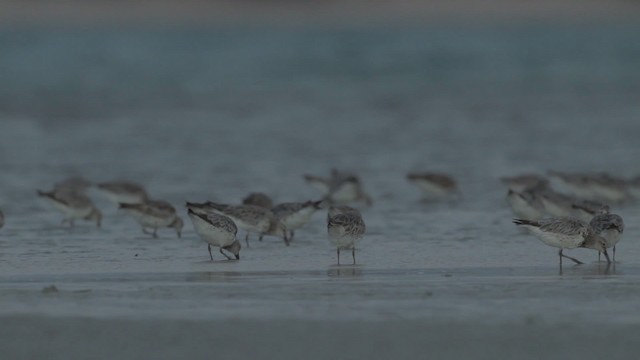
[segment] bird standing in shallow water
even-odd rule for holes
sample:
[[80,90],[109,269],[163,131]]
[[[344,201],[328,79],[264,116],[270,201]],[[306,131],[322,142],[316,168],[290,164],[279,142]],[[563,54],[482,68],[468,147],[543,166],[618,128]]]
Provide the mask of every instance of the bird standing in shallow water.
[[[590,223],[591,227],[596,234],[602,237],[606,240],[606,248],[610,248],[613,247],[613,260],[615,263],[616,249],[616,245],[620,240],[624,231],[624,223],[622,217],[616,214],[606,213],[600,213],[593,217]],[[606,210],[608,210],[607,206]]]
[[270,210],[258,206],[250,205],[229,205],[216,203],[209,201],[204,203],[187,203],[188,207],[194,210],[199,209],[204,212],[211,213],[215,213],[227,216],[240,228],[246,231],[245,241],[248,247],[249,233],[256,233],[261,236],[268,233],[274,226],[275,218]]
[[300,202],[282,203],[272,208],[272,211],[277,220],[278,224],[280,224],[285,237],[285,242],[290,242],[293,238],[295,230],[300,228],[306,224],[314,213],[321,208],[323,201],[309,201],[305,202]]
[[590,248],[602,252],[605,256],[608,262],[611,263],[606,248],[606,240],[595,233],[589,224],[574,218],[549,218],[537,220],[515,219],[512,221],[517,225],[527,228],[537,237],[546,244],[550,246],[559,248],[560,265],[562,265],[562,257],[567,258],[578,264],[582,264],[582,262],[576,259],[563,254],[563,249],[584,248]]
[[47,192],[38,190],[36,194],[48,201],[56,208],[65,214],[65,218],[62,220],[62,224],[69,223],[73,228],[75,219],[94,220],[96,221],[96,226],[100,227],[101,224],[102,214],[95,206],[88,196],[79,192],[64,189]]
[[149,196],[143,186],[135,183],[123,181],[114,181],[112,182],[104,182],[96,185],[98,190],[106,197],[113,202],[117,204],[139,204],[149,200]]
[[271,209],[273,206],[273,202],[271,198],[267,195],[259,192],[249,193],[249,195],[243,199],[242,204],[245,205],[252,205],[261,207],[267,209]]
[[515,176],[509,176],[501,177],[500,181],[504,184],[511,190],[518,192],[523,192],[528,190],[537,188],[540,189],[548,187],[549,181],[543,177],[539,175],[535,174],[523,174]]
[[513,212],[517,217],[536,220],[544,217],[545,211],[544,205],[535,191],[528,190],[521,192],[519,192],[509,189],[506,199]]
[[353,264],[356,264],[355,253],[355,244],[363,238],[366,228],[365,224],[359,211],[356,209],[346,206],[340,206],[336,207],[331,207],[328,212],[327,221],[328,236],[330,241],[337,247],[337,256],[338,266],[340,263],[340,250],[348,249],[352,249]]
[[188,205],[188,215],[192,221],[195,230],[201,238],[203,240],[208,243],[208,249],[212,262],[213,258],[211,250],[211,245],[219,247],[219,252],[229,260],[233,259],[223,251],[223,249],[232,253],[238,261],[240,257],[239,253],[241,249],[241,245],[236,238],[237,228],[233,220],[226,216],[214,213],[207,212],[197,208],[193,208]]
[[303,175],[304,178],[307,183],[321,191],[325,194],[325,200],[334,205],[344,205],[353,202],[363,202],[368,206],[372,206],[372,198],[364,191],[362,183],[359,177],[354,174],[340,172],[336,169],[332,169],[330,177],[326,178],[312,175]]
[[421,189],[423,193],[423,200],[426,201],[438,200],[443,199],[457,192],[458,190],[456,181],[452,177],[445,174],[433,173],[409,173],[406,177],[408,181]]
[[[157,228],[175,228],[179,239],[181,236],[181,231],[184,225],[182,219],[177,216],[175,208],[172,205],[165,201],[159,200],[150,200],[140,204],[120,204],[120,209],[128,211],[142,227],[143,233],[151,235],[155,238],[157,238]],[[153,229],[153,232],[146,231],[147,227]]]

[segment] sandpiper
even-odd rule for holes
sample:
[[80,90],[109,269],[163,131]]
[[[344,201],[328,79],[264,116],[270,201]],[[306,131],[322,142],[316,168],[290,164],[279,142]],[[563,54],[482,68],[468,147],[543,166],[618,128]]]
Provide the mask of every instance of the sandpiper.
[[551,178],[553,187],[564,193],[569,193],[577,198],[587,200],[598,200],[598,198],[594,192],[588,178],[585,174],[577,173],[567,173],[555,171],[549,171],[548,173]]
[[327,221],[328,236],[330,241],[337,247],[337,256],[338,266],[340,263],[340,249],[352,249],[353,264],[356,264],[355,253],[355,245],[364,235],[366,227],[359,210],[345,206],[339,207],[331,207],[328,212]]
[[565,173],[554,171],[548,172],[556,182],[556,186],[560,189],[568,192],[579,198],[587,200],[604,201],[612,203],[617,203],[622,202],[631,197],[630,185],[628,181],[603,172],[597,173]]
[[590,222],[595,215],[609,213],[610,209],[609,205],[594,201],[588,200],[577,200],[571,205],[574,210],[574,217],[586,222]]
[[211,245],[219,247],[219,252],[229,260],[233,259],[222,250],[230,251],[239,261],[240,257],[239,253],[241,248],[240,242],[236,239],[237,232],[237,228],[234,222],[228,217],[223,215],[202,211],[202,209],[192,207],[188,205],[188,215],[192,221],[195,230],[201,238],[203,240],[208,243],[208,249],[212,262],[213,258],[211,250]]
[[327,219],[336,215],[341,214],[351,214],[361,216],[361,214],[359,210],[355,208],[349,206],[343,205],[337,205],[335,206],[331,206],[328,210]]
[[306,183],[315,188],[321,192],[325,195],[329,194],[332,184],[338,181],[347,175],[339,172],[336,168],[332,168],[329,177],[325,177],[306,174],[303,177]]
[[306,224],[314,213],[321,208],[323,201],[309,201],[305,202],[292,202],[280,204],[272,208],[272,212],[284,229],[286,238],[284,242],[290,242],[294,236],[294,231],[300,228]]
[[362,183],[359,177],[354,174],[340,172],[336,169],[332,169],[331,174],[329,178],[325,178],[309,175],[303,175],[306,182],[320,190],[325,194],[325,199],[330,203],[336,205],[343,205],[355,202],[363,202],[369,207],[372,203],[372,198],[364,191]]
[[632,178],[627,181],[628,189],[629,192],[632,197],[636,199],[640,199],[640,176],[637,176]]
[[46,192],[38,190],[37,194],[51,203],[56,208],[63,213],[66,217],[62,220],[62,224],[69,223],[70,227],[74,227],[74,220],[76,219],[95,220],[97,227],[100,227],[101,223],[102,214],[95,206],[89,197],[83,193],[67,190],[57,190]]
[[88,188],[92,186],[92,183],[84,178],[79,176],[74,176],[65,179],[61,181],[54,184],[54,190],[66,190],[78,192],[85,192]]
[[616,245],[620,240],[624,231],[624,223],[622,217],[616,214],[606,213],[601,211],[601,213],[597,214],[589,223],[594,232],[602,237],[606,240],[606,247],[609,248],[613,247],[613,260],[615,263]]
[[[120,208],[125,210],[132,215],[137,222],[142,226],[143,233],[151,235],[155,238],[157,238],[157,232],[158,228],[175,228],[177,233],[178,238],[180,238],[182,229],[184,224],[181,218],[177,216],[176,209],[168,202],[160,200],[149,200],[141,204],[120,204]],[[149,232],[147,228],[153,229]]]
[[516,192],[523,192],[530,189],[539,188],[543,188],[547,187],[549,183],[547,179],[539,175],[533,174],[522,174],[517,176],[507,177],[500,177],[501,182],[505,184],[510,189]]
[[563,254],[563,249],[584,248],[588,248],[596,250],[603,253],[610,264],[610,261],[606,248],[606,240],[602,237],[596,234],[589,224],[574,218],[547,218],[538,220],[514,219],[513,222],[517,225],[522,226],[528,229],[543,242],[548,245],[554,247],[559,248],[560,265],[562,265],[562,258],[564,257],[573,261],[577,264],[582,264],[582,262],[576,259]]
[[613,203],[619,203],[628,200],[631,196],[629,189],[629,183],[623,179],[615,177],[607,173],[597,173],[599,174],[594,174],[588,177],[592,191],[598,199]]
[[535,192],[528,190],[521,192],[519,192],[509,189],[506,199],[516,217],[532,220],[536,220],[545,217],[545,210],[544,205]]
[[355,175],[344,175],[346,176],[337,177],[331,185],[329,193],[327,197],[330,203],[338,205],[343,204],[348,204],[354,202],[363,202],[368,206],[372,206],[372,198],[364,191],[362,183],[359,177]]
[[544,207],[546,213],[552,217],[569,217],[573,215],[574,211],[573,205],[576,201],[576,198],[556,192],[551,189],[543,189],[541,190],[533,190],[537,198],[539,198]]
[[273,202],[271,198],[267,195],[263,193],[258,192],[254,192],[249,194],[248,196],[244,198],[242,204],[245,205],[251,205],[258,206],[263,208],[270,209],[273,207]]
[[445,198],[457,192],[458,190],[456,181],[452,177],[445,174],[435,173],[430,173],[409,173],[406,177],[409,182],[415,185],[422,190],[424,200],[437,200]]
[[117,204],[139,204],[143,203],[149,199],[147,192],[141,185],[135,183],[123,181],[114,181],[112,182],[105,182],[97,184],[97,187],[108,199]]
[[265,209],[257,206],[249,205],[229,205],[216,203],[210,201],[203,203],[187,203],[187,206],[192,209],[200,209],[206,212],[215,213],[227,216],[233,220],[238,227],[246,231],[245,241],[248,247],[248,239],[250,233],[257,233],[262,239],[262,235],[272,233],[274,225],[275,219],[274,215],[269,209]]

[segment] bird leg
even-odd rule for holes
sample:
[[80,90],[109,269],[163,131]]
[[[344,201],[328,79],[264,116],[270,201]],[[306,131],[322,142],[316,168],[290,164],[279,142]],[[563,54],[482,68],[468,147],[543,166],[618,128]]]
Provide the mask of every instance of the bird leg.
[[211,250],[211,246],[212,245],[208,244],[208,249],[210,256],[212,262],[213,260],[213,258]]
[[605,257],[607,261],[608,267],[611,263],[611,261],[605,248],[604,253]]
[[228,261],[229,260],[232,260],[232,258],[227,255],[227,254],[223,252],[222,248],[219,248],[220,253],[226,257]]
[[616,248],[615,244],[613,247],[613,262],[615,262]]
[[71,218],[66,218],[61,221],[61,225],[66,225],[64,224],[69,223],[69,227],[72,228],[74,227],[74,220]]
[[289,237],[289,241],[293,240],[294,235],[294,231],[292,230],[291,229]]
[[154,228],[152,232],[147,230],[145,229],[147,228],[143,228],[143,233],[149,235],[151,235],[153,238],[157,238],[157,228]]
[[289,246],[290,244],[290,238],[288,237],[287,230],[284,230],[283,233],[283,239],[284,241],[286,246]]
[[248,242],[249,236],[249,232],[247,232],[245,237],[245,241],[248,248],[249,246],[249,240]]
[[340,265],[339,256],[340,258],[340,249],[338,246],[337,251],[337,264]]
[[352,248],[353,266],[354,265],[356,264],[355,253],[355,247]]
[[584,263],[574,258],[563,254],[563,249],[560,249],[559,253],[560,259],[560,263],[562,263],[562,257],[567,258],[573,261],[574,263],[578,264],[582,264]]

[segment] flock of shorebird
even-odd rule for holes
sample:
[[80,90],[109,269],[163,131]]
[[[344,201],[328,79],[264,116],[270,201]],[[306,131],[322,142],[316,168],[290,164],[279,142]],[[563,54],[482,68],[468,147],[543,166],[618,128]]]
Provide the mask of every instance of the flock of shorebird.
[[[500,178],[508,186],[507,201],[516,216],[514,223],[528,230],[546,244],[559,249],[559,259],[567,258],[578,264],[583,262],[562,253],[564,249],[587,248],[596,250],[611,263],[607,249],[612,248],[615,262],[615,250],[624,230],[624,223],[620,216],[611,212],[611,204],[618,204],[640,195],[640,178],[629,180],[617,178],[605,173],[578,174],[550,172],[548,177],[532,174]],[[336,247],[338,263],[340,265],[340,250],[351,250],[355,265],[355,244],[364,237],[366,226],[358,209],[347,205],[357,202],[372,205],[371,197],[364,191],[362,183],[357,175],[334,170],[326,177],[304,175],[304,181],[323,192],[322,200],[274,204],[270,197],[262,193],[251,193],[238,205],[216,203],[211,201],[199,203],[186,202],[187,213],[197,234],[207,243],[210,257],[213,261],[212,246],[219,248],[219,252],[228,259],[240,259],[241,245],[237,238],[238,229],[245,230],[245,245],[249,246],[249,235],[281,237],[287,247],[293,239],[296,230],[302,228],[319,209],[327,209],[327,232],[329,240]],[[93,220],[99,228],[103,215],[87,194],[88,188],[94,188],[129,214],[140,224],[144,233],[156,237],[159,228],[174,228],[179,238],[184,224],[174,207],[166,201],[151,199],[142,185],[124,181],[107,182],[94,184],[82,178],[74,177],[55,184],[51,191],[37,191],[38,195],[64,214],[63,223],[73,227],[76,219]],[[431,201],[445,199],[459,192],[456,181],[448,175],[436,173],[409,173],[406,179],[422,190],[424,200]],[[4,216],[0,210],[0,229],[4,224]]]
[[539,175],[529,174],[512,177],[505,177],[501,179],[509,188],[507,200],[517,218],[514,223],[527,229],[546,244],[559,249],[560,265],[563,258],[567,258],[578,264],[583,262],[563,254],[563,249],[586,248],[597,250],[606,257],[607,263],[611,263],[607,250],[612,247],[614,262],[616,245],[620,240],[624,231],[624,223],[622,217],[611,212],[611,205],[625,202],[640,196],[640,177],[629,180],[612,176],[606,173],[566,173],[550,171],[547,178]]
[[[304,226],[315,212],[321,209],[327,209],[327,226],[328,238],[336,247],[339,260],[341,250],[351,250],[355,265],[355,245],[365,234],[365,224],[359,211],[347,205],[356,201],[371,205],[371,198],[364,192],[360,179],[355,175],[333,170],[328,177],[305,175],[304,180],[324,193],[322,199],[317,201],[289,202],[274,205],[270,197],[262,193],[252,193],[243,199],[242,204],[223,204],[210,201],[200,203],[186,202],[187,213],[197,234],[207,243],[210,257],[213,261],[212,246],[219,248],[219,252],[229,260],[240,259],[241,245],[237,238],[239,228],[245,231],[245,242],[248,247],[250,234],[257,234],[260,240],[265,236],[280,236],[288,247],[294,236],[296,230]],[[175,207],[166,201],[152,199],[142,185],[126,181],[92,183],[80,177],[72,177],[55,184],[50,191],[36,191],[39,196],[65,215],[61,223],[73,227],[76,220],[84,220],[95,221],[96,226],[101,227],[102,213],[88,195],[88,190],[92,188],[117,205],[120,210],[125,211],[139,223],[144,233],[156,237],[160,228],[174,228],[180,238],[184,224]],[[0,211],[0,228],[4,217]]]

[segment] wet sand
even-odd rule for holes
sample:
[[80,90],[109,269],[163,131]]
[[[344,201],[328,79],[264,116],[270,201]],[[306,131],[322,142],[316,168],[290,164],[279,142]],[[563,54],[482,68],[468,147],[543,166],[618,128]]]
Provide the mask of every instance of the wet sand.
[[0,310],[0,351],[10,358],[34,358],[65,359],[81,357],[131,359],[139,357],[165,359],[187,357],[195,359],[217,357],[232,359],[276,357],[285,359],[366,358],[370,359],[409,358],[419,355],[461,359],[492,359],[506,357],[524,359],[557,358],[595,359],[633,357],[640,349],[634,335],[640,328],[634,302],[640,294],[640,268],[618,264],[616,270],[599,263],[582,266],[565,266],[563,274],[555,274],[552,267],[481,268],[458,269],[368,270],[360,266],[330,267],[327,272],[316,271],[234,272],[82,274],[1,277],[0,299],[5,306]]
[[289,320],[169,321],[165,320],[97,319],[72,317],[12,316],[0,318],[3,324],[0,330],[0,349],[5,357],[17,359],[36,358],[59,359],[81,358],[104,359],[134,359],[138,358],[169,359],[183,358],[196,359],[253,359],[257,358],[310,359],[378,359],[428,357],[464,359],[487,359],[506,358],[529,359],[618,359],[635,357],[640,347],[634,336],[640,329],[640,325],[576,324],[569,319],[559,324],[524,320],[519,322],[496,324],[471,323],[464,321],[395,321],[376,322],[362,321],[354,322]]

